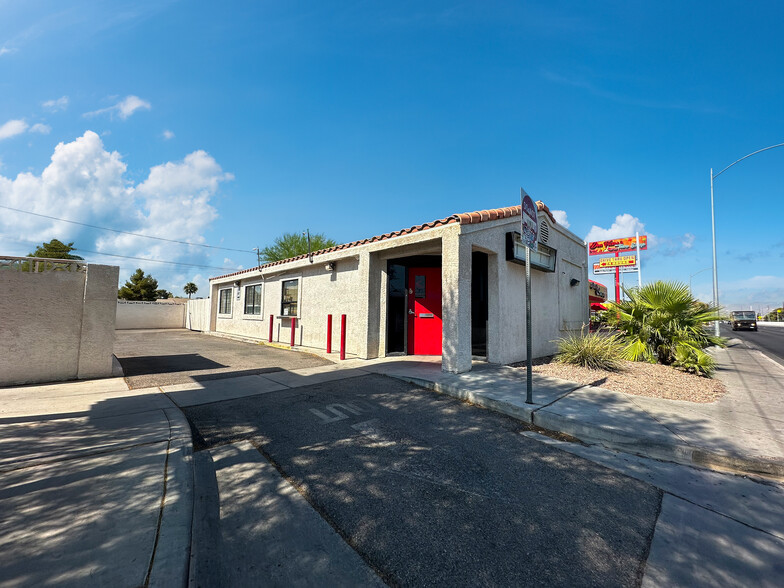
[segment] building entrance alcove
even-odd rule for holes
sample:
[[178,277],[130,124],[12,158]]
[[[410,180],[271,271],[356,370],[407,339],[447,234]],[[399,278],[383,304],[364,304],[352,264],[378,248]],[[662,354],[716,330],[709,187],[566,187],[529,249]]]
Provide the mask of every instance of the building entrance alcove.
[[388,282],[387,303],[387,354],[432,355],[441,355],[442,323],[441,257],[437,255],[419,255],[388,260],[387,265]]

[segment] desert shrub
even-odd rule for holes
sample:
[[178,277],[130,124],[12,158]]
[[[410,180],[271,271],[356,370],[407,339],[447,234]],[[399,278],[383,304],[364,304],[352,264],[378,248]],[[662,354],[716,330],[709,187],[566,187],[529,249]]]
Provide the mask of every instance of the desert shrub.
[[616,335],[611,335],[600,333],[582,333],[578,334],[572,334],[556,341],[559,351],[554,360],[561,363],[581,366],[594,369],[613,371],[621,370],[624,345],[622,340]]
[[723,339],[710,335],[705,327],[709,322],[720,319],[717,309],[694,299],[686,285],[674,282],[657,281],[638,288],[623,290],[629,299],[618,303],[608,303],[608,317],[610,324],[620,331],[625,342],[624,357],[632,361],[644,361],[673,366],[702,375],[709,375],[715,367],[713,359],[702,350],[711,345],[724,345]]
[[672,365],[675,367],[687,372],[705,376],[712,374],[715,370],[716,364],[714,358],[703,350],[685,345],[681,345],[675,348],[675,359]]

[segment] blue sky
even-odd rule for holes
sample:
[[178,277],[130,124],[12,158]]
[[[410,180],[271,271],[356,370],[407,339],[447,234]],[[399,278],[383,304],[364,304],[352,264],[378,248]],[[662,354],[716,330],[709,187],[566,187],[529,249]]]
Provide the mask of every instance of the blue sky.
[[[109,232],[0,209],[0,255],[24,255],[49,238],[73,241],[87,260],[120,265],[122,282],[139,266],[176,294],[192,279],[205,294],[208,277],[256,264],[252,247],[265,247],[280,233],[310,229],[345,243],[457,213],[519,204],[519,187],[560,213],[572,232],[590,240],[648,234],[651,245],[643,255],[643,280],[670,279],[691,282],[697,297],[712,298],[711,243],[709,174],[762,147],[784,142],[784,5],[779,2],[411,2],[125,1],[0,0],[0,205],[98,226],[227,248],[203,248]],[[754,156],[725,172],[715,183],[721,301],[728,306],[761,309],[784,305],[784,147]],[[106,253],[193,265],[174,265],[111,257]]]

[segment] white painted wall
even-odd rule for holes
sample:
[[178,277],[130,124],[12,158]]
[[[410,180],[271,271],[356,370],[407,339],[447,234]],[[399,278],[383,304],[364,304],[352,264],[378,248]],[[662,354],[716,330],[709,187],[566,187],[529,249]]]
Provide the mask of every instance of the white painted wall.
[[[531,274],[532,300],[532,354],[534,358],[554,354],[557,350],[556,340],[571,332],[578,331],[589,319],[587,254],[584,242],[571,232],[557,225],[550,224],[548,245],[557,251],[556,272],[545,272],[532,267]],[[519,216],[514,218],[462,226],[461,239],[471,245],[460,250],[489,252],[489,304],[487,358],[489,362],[504,364],[526,360],[525,309],[525,266],[506,260],[505,236],[508,231],[520,231]],[[470,253],[463,254],[464,262],[469,264],[467,269],[461,271],[461,276],[468,274],[468,285],[463,286],[470,296]],[[579,284],[570,286],[571,278],[579,280]],[[465,326],[470,334],[470,315]]]
[[19,272],[9,268],[0,272],[0,339],[3,343],[3,351],[0,355],[0,385],[10,385],[78,379],[108,377],[112,375],[112,358],[114,339],[117,286],[119,274],[119,267],[90,264],[82,271]]
[[[347,314],[347,353],[364,358],[383,356],[386,351],[386,261],[393,258],[428,254],[442,255],[443,323],[443,368],[448,371],[468,371],[471,366],[471,251],[482,251],[489,254],[489,279],[488,362],[509,363],[525,359],[525,267],[506,260],[506,232],[519,230],[519,217],[468,225],[450,224],[315,257],[313,263],[300,260],[211,280],[212,320],[213,331],[267,340],[272,314],[272,341],[285,344],[290,342],[291,320],[280,316],[282,280],[299,279],[299,313],[295,334],[295,345],[326,349],[326,315],[333,314],[333,353],[339,349],[340,315]],[[557,250],[556,272],[546,272],[532,268],[533,356],[539,357],[556,352],[555,340],[579,329],[588,322],[588,276],[586,247],[581,239],[567,230],[551,223],[548,245]],[[261,283],[263,303],[260,315],[245,315],[244,310],[245,287]],[[221,289],[231,290],[232,310],[226,315],[217,313]],[[332,272],[324,268],[327,261],[336,264]],[[571,279],[579,280],[579,284],[570,286]]]
[[[366,338],[366,296],[362,295],[364,283],[361,260],[352,252],[352,256],[334,261],[336,268],[332,271],[326,270],[324,262],[310,264],[305,262],[285,273],[268,271],[261,275],[257,272],[242,275],[238,287],[232,279],[212,284],[210,299],[214,301],[213,312],[217,310],[220,298],[220,290],[231,289],[232,306],[230,314],[215,313],[215,332],[232,334],[265,340],[269,338],[270,318],[272,314],[273,342],[290,344],[292,318],[281,316],[282,281],[294,279],[299,280],[298,315],[294,334],[296,345],[326,349],[327,315],[333,314],[333,350],[339,350],[340,314],[347,314],[347,354],[359,354]],[[257,284],[262,284],[262,298],[261,315],[245,314],[245,287]]]
[[186,321],[186,303],[170,303],[148,302],[117,300],[116,305],[116,329],[120,330],[133,329],[157,329],[184,328]]

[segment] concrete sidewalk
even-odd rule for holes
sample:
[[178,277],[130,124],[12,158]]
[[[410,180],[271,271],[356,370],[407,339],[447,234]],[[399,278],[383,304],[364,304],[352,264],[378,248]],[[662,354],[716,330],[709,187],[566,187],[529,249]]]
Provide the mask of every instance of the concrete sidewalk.
[[121,378],[0,389],[0,553],[0,587],[57,585],[65,586],[184,586],[188,577],[193,496],[192,446],[189,425],[179,409],[156,389],[130,391]]

